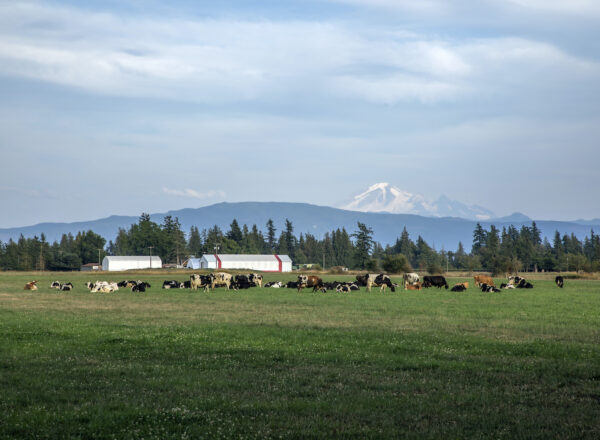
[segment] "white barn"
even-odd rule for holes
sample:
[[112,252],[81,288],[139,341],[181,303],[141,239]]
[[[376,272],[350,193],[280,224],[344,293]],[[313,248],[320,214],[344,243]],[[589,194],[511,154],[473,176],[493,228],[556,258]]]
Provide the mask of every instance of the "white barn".
[[290,272],[292,269],[292,261],[288,255],[268,255],[252,254],[248,255],[240,254],[205,254],[199,259],[190,259],[187,264],[187,268],[200,269],[242,269],[255,270],[267,272]]
[[162,268],[162,262],[159,256],[105,256],[102,262],[102,271],[122,271],[135,269]]

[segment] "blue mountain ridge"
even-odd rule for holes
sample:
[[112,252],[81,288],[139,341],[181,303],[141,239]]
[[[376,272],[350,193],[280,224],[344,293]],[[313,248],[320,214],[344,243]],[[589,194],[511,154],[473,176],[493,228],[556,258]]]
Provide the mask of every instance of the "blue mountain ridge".
[[[302,203],[270,202],[246,202],[230,203],[225,202],[198,208],[188,208],[161,213],[151,214],[151,220],[160,224],[166,215],[178,217],[184,231],[188,232],[191,226],[197,226],[200,230],[217,225],[226,233],[234,217],[240,225],[246,224],[250,227],[255,223],[260,230],[266,231],[266,223],[270,217],[274,222],[278,235],[284,227],[286,218],[293,222],[295,236],[301,233],[310,233],[320,238],[326,233],[338,228],[345,228],[350,234],[357,229],[357,222],[364,223],[373,229],[373,238],[383,245],[394,243],[405,226],[414,241],[420,235],[436,249],[455,250],[460,240],[467,251],[471,248],[473,232],[477,222],[454,217],[438,218],[407,214],[373,213],[350,211],[335,208]],[[138,216],[111,216],[106,218],[89,221],[68,223],[42,223],[30,226],[0,229],[0,241],[6,242],[10,239],[17,240],[21,234],[26,237],[40,236],[44,232],[47,241],[52,242],[61,238],[61,234],[92,230],[108,240],[114,240],[120,228],[128,229],[130,225],[138,222]],[[595,225],[572,222],[540,220],[535,222],[543,235],[551,241],[557,229],[562,235],[574,233],[580,240],[590,234],[590,230],[600,231],[600,221]],[[485,229],[494,224],[500,229],[511,224],[518,228],[524,225],[530,226],[532,220],[521,214],[480,222]]]

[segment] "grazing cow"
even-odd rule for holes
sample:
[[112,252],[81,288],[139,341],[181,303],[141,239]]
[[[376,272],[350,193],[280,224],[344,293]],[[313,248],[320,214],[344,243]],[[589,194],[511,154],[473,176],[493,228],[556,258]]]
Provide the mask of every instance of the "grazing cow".
[[560,288],[563,288],[564,284],[564,278],[561,276],[556,276],[555,281],[556,285]]
[[474,278],[475,284],[480,288],[482,284],[486,284],[489,286],[494,286],[494,282],[492,278],[492,277],[485,275],[475,275]]
[[162,285],[162,288],[165,289],[177,288],[181,288],[180,282],[175,280],[165,280]]
[[395,285],[391,281],[390,277],[384,274],[366,274],[363,276],[366,283],[367,291],[371,292],[371,286],[380,287],[380,291],[385,291],[386,287],[390,287],[391,291],[395,293]]
[[37,281],[33,281],[25,284],[24,289],[25,290],[38,290],[37,283]]
[[323,281],[320,277],[316,276],[298,275],[298,282],[297,289],[299,293],[303,288],[308,287],[313,287],[313,292],[316,292],[317,290],[321,290],[325,289]]
[[366,275],[357,275],[356,278],[356,284],[360,286],[366,287],[367,285],[367,278],[368,274],[364,274]]
[[465,283],[461,283],[453,286],[450,290],[453,292],[463,292],[467,289],[464,284]]
[[233,278],[231,274],[223,272],[217,272],[209,275],[211,278],[211,288],[214,289],[215,287],[224,286],[229,290],[230,289]]
[[422,288],[422,284],[420,281],[415,283],[406,285],[406,290],[415,290],[420,291]]
[[262,287],[263,277],[262,275],[256,273],[252,273],[248,275],[248,278],[249,282],[254,283],[256,286],[261,287]]
[[446,289],[450,288],[444,276],[424,276],[423,279],[423,287],[429,288],[430,287],[439,287],[437,288],[445,287],[445,290]]
[[415,290],[413,289],[407,289],[408,284],[409,285],[413,285],[419,282],[420,282],[420,278],[418,274],[416,273],[404,273],[403,276],[404,289],[407,290]]
[[52,282],[50,286],[50,288],[53,288],[60,289],[61,284],[58,280],[53,282]]
[[192,274],[190,277],[190,288],[194,290],[198,290],[198,287],[202,287],[206,291],[210,291],[209,289],[212,283],[212,278],[210,275],[206,275]]

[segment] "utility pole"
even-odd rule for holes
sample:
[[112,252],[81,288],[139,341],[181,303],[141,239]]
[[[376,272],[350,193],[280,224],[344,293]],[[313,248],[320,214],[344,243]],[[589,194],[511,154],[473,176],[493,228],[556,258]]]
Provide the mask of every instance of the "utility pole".
[[39,263],[39,267],[40,271],[43,271],[43,249],[42,247],[43,243],[40,243],[40,250]]
[[218,251],[220,247],[220,244],[215,244],[213,250],[214,248],[215,254],[218,254]]
[[323,265],[322,267],[324,271],[325,268],[325,252],[323,252]]
[[98,266],[100,269],[101,261],[101,250],[102,250],[101,248],[97,248],[98,252]]
[[149,258],[150,268],[152,268],[152,250],[154,247],[155,246],[150,246],[148,247],[149,251]]

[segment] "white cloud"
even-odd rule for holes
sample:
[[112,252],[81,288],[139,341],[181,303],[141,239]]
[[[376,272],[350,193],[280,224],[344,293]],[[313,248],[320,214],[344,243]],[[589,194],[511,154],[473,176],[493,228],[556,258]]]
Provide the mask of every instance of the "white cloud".
[[210,190],[202,192],[187,188],[182,190],[172,189],[163,187],[163,193],[175,196],[188,197],[200,199],[225,198],[226,195],[225,192],[218,190]]
[[596,0],[501,0],[504,2],[526,8],[536,10],[541,10],[560,13],[565,13],[586,14],[591,13],[596,14],[600,13],[600,3]]

